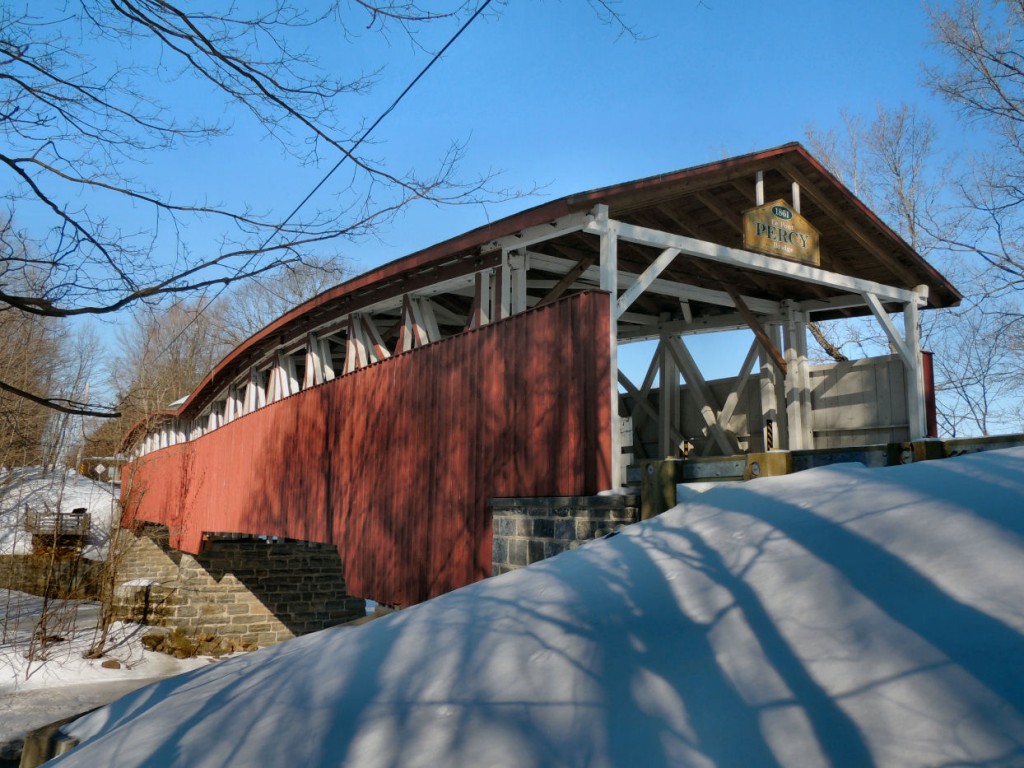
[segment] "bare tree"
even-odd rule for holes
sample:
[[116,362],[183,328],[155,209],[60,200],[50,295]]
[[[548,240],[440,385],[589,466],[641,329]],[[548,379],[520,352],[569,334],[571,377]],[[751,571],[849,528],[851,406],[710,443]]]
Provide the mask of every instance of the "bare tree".
[[[65,3],[0,5],[0,164],[7,225],[0,234],[0,306],[29,315],[58,318],[115,312],[137,302],[190,293],[301,262],[326,242],[372,233],[414,199],[446,204],[477,201],[486,196],[485,179],[455,180],[462,147],[453,143],[427,174],[397,173],[351,146],[361,126],[346,113],[351,98],[367,92],[375,77],[360,71],[344,80],[322,70],[305,44],[310,29],[333,25],[340,40],[353,28],[364,34],[413,33],[423,25],[470,11],[467,0],[420,4],[411,0],[291,3],[279,0],[253,7],[221,0],[179,5],[164,0],[69,0]],[[262,214],[243,203],[238,208],[211,204],[199,190],[169,189],[147,179],[146,161],[157,153],[181,153],[194,144],[231,136],[230,127],[209,117],[222,112],[231,120],[252,119],[303,163],[346,161],[345,184],[330,205],[286,216]],[[222,104],[203,113],[185,106],[197,92]],[[43,405],[61,405],[50,393],[40,389],[34,398]],[[37,290],[24,290],[27,275],[44,277]],[[101,414],[105,410],[74,402],[64,407]]]
[[216,319],[219,326],[216,339],[219,344],[230,350],[279,317],[305,301],[342,282],[351,273],[346,262],[338,257],[333,259],[313,257],[302,263],[287,266],[271,280],[257,279],[246,281],[234,286],[217,299]]
[[990,151],[974,153],[959,185],[971,223],[956,237],[947,237],[947,245],[957,253],[979,256],[992,270],[995,290],[1002,292],[1024,290],[1024,110],[1024,4],[1016,0],[982,1],[958,0],[951,8],[930,8],[932,28],[936,42],[945,55],[941,63],[926,70],[930,85],[981,133],[991,136]]
[[[845,110],[840,113],[843,130],[823,132],[808,126],[807,141],[812,152],[841,180],[919,253],[927,258],[942,260],[933,231],[958,227],[955,218],[944,203],[946,171],[936,149],[936,134],[933,122],[912,106],[904,103],[893,109],[878,105],[870,122]],[[886,347],[888,342],[874,321],[834,323],[815,325],[811,332],[829,358],[839,360],[844,347],[870,354]],[[924,334],[928,336],[930,318],[925,318]]]

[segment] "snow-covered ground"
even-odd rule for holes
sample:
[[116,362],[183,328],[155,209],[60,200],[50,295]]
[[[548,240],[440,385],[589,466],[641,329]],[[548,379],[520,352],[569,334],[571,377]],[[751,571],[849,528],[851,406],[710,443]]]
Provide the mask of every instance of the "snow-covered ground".
[[[51,601],[47,608],[49,614],[46,627],[52,642],[40,653],[36,631],[43,612],[43,598],[0,588],[0,753],[5,744],[18,741],[31,730],[108,702],[151,681],[208,665],[210,658],[180,659],[144,649],[140,638],[149,628],[140,625],[117,622],[111,628],[103,658],[87,659],[83,657],[98,639],[99,604],[93,601]],[[101,665],[114,660],[120,667],[113,669]]]
[[658,518],[534,566],[477,584],[356,628],[333,628],[143,688],[65,728],[83,743],[56,763],[63,766],[742,766],[1024,766],[1024,448],[886,469],[846,465],[712,489]]
[[[110,701],[150,681],[209,664],[209,658],[180,660],[144,649],[140,639],[147,629],[139,625],[117,623],[112,627],[103,659],[84,659],[84,653],[96,643],[100,607],[96,601],[72,600],[52,600],[46,607],[45,634],[51,639],[44,650],[39,645],[40,618],[44,615],[44,600],[38,597],[0,587],[0,757],[5,756],[5,745],[18,742],[26,733],[54,721]],[[25,507],[67,512],[84,506],[91,516],[90,532],[82,554],[92,559],[103,559],[107,555],[109,536],[117,509],[110,485],[94,481],[69,471],[45,472],[39,467],[0,470],[0,555],[31,553],[31,535],[24,530]],[[104,668],[102,663],[114,660],[120,665],[118,669]]]
[[91,518],[90,533],[82,553],[84,557],[91,559],[106,559],[112,521],[117,510],[114,492],[110,484],[100,483],[67,470],[48,472],[39,466],[0,470],[0,554],[26,554],[32,551],[31,535],[25,531],[26,506],[34,510],[68,513],[77,508],[85,508]]

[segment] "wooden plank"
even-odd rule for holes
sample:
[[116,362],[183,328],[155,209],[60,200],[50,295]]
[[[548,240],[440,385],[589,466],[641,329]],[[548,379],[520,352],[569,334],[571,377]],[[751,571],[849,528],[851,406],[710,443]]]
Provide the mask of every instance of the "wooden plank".
[[783,161],[782,168],[792,181],[799,184],[829,216],[854,238],[865,251],[895,273],[906,285],[913,285],[919,281],[919,277],[879,247],[874,238],[852,223],[849,216],[845,215],[838,206],[834,205],[811,184],[809,178],[801,172],[791,163]]
[[887,313],[882,306],[878,297],[870,293],[863,293],[863,298],[899,355],[908,367],[914,367],[913,358],[905,340],[900,336]]
[[718,416],[718,422],[723,431],[729,431],[729,422],[732,418],[742,393],[746,387],[755,362],[758,356],[758,343],[756,339],[751,345],[740,369],[739,375],[730,391]]
[[628,287],[618,298],[617,303],[616,317],[620,317],[628,308],[654,281],[672,262],[679,253],[677,249],[667,248],[649,265],[633,284]]
[[540,307],[550,304],[562,297],[567,290],[590,268],[591,268],[597,260],[598,256],[596,253],[583,258],[576,263],[562,279],[557,282],[554,286],[535,306]]
[[667,344],[667,349],[679,367],[697,401],[701,416],[711,436],[724,455],[730,455],[740,452],[734,436],[726,434],[720,427],[717,420],[719,408],[696,363],[679,337],[669,337]]
[[[646,398],[639,397],[640,392],[628,377],[619,370],[618,380],[629,393],[633,396],[634,400],[642,411],[651,419],[656,423],[659,421],[659,413],[650,403]],[[682,433],[673,427],[671,433],[672,439],[681,444],[684,439]]]
[[760,322],[747,306],[741,295],[732,286],[724,285],[725,291],[730,297],[739,313],[753,332],[757,340],[784,376],[787,372],[787,364],[781,353],[763,328]]
[[871,293],[889,301],[904,303],[919,300],[914,292],[864,279],[832,272],[808,265],[776,258],[676,234],[668,233],[619,221],[619,237],[628,242],[664,248],[677,248],[684,254],[779,277],[789,278],[849,293]]
[[[723,291],[699,287],[666,279],[659,278],[653,281],[646,292],[680,299],[689,300],[729,307],[735,306],[727,293]],[[542,254],[531,253],[531,262],[538,268],[558,272],[572,268],[575,262],[561,257]],[[744,300],[752,310],[761,314],[776,315],[781,311],[779,302],[744,295]],[[635,282],[639,274],[619,269],[616,276],[617,289],[626,289]],[[599,285],[601,279],[599,267],[590,267],[578,278],[595,286]]]

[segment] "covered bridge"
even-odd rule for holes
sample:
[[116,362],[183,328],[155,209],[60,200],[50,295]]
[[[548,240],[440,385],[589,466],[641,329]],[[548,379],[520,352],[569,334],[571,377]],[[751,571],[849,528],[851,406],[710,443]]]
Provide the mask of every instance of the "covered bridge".
[[[248,533],[338,544],[350,593],[406,605],[485,577],[491,573],[491,519],[487,501],[492,497],[592,495],[622,486],[629,462],[676,454],[685,438],[704,456],[921,439],[929,433],[926,392],[931,376],[921,363],[918,311],[955,305],[961,298],[955,289],[797,143],[778,148],[561,198],[482,227],[349,280],[297,307],[247,340],[219,363],[177,409],[159,415],[138,432],[132,470],[123,487],[128,519],[167,524],[173,547],[196,553],[207,533]],[[872,360],[813,367],[807,359],[807,322],[853,316],[875,317],[894,354]],[[755,338],[735,379],[708,382],[685,344],[687,335],[749,327]],[[656,339],[646,374],[628,377],[618,367],[620,345]]]

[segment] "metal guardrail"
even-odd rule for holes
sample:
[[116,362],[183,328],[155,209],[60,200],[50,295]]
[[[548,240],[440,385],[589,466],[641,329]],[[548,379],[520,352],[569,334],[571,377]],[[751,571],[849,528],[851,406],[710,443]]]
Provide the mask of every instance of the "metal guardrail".
[[70,513],[54,512],[47,510],[30,509],[26,505],[25,529],[29,534],[38,535],[77,537],[85,538],[88,534],[92,517],[86,512],[86,508],[75,508]]

